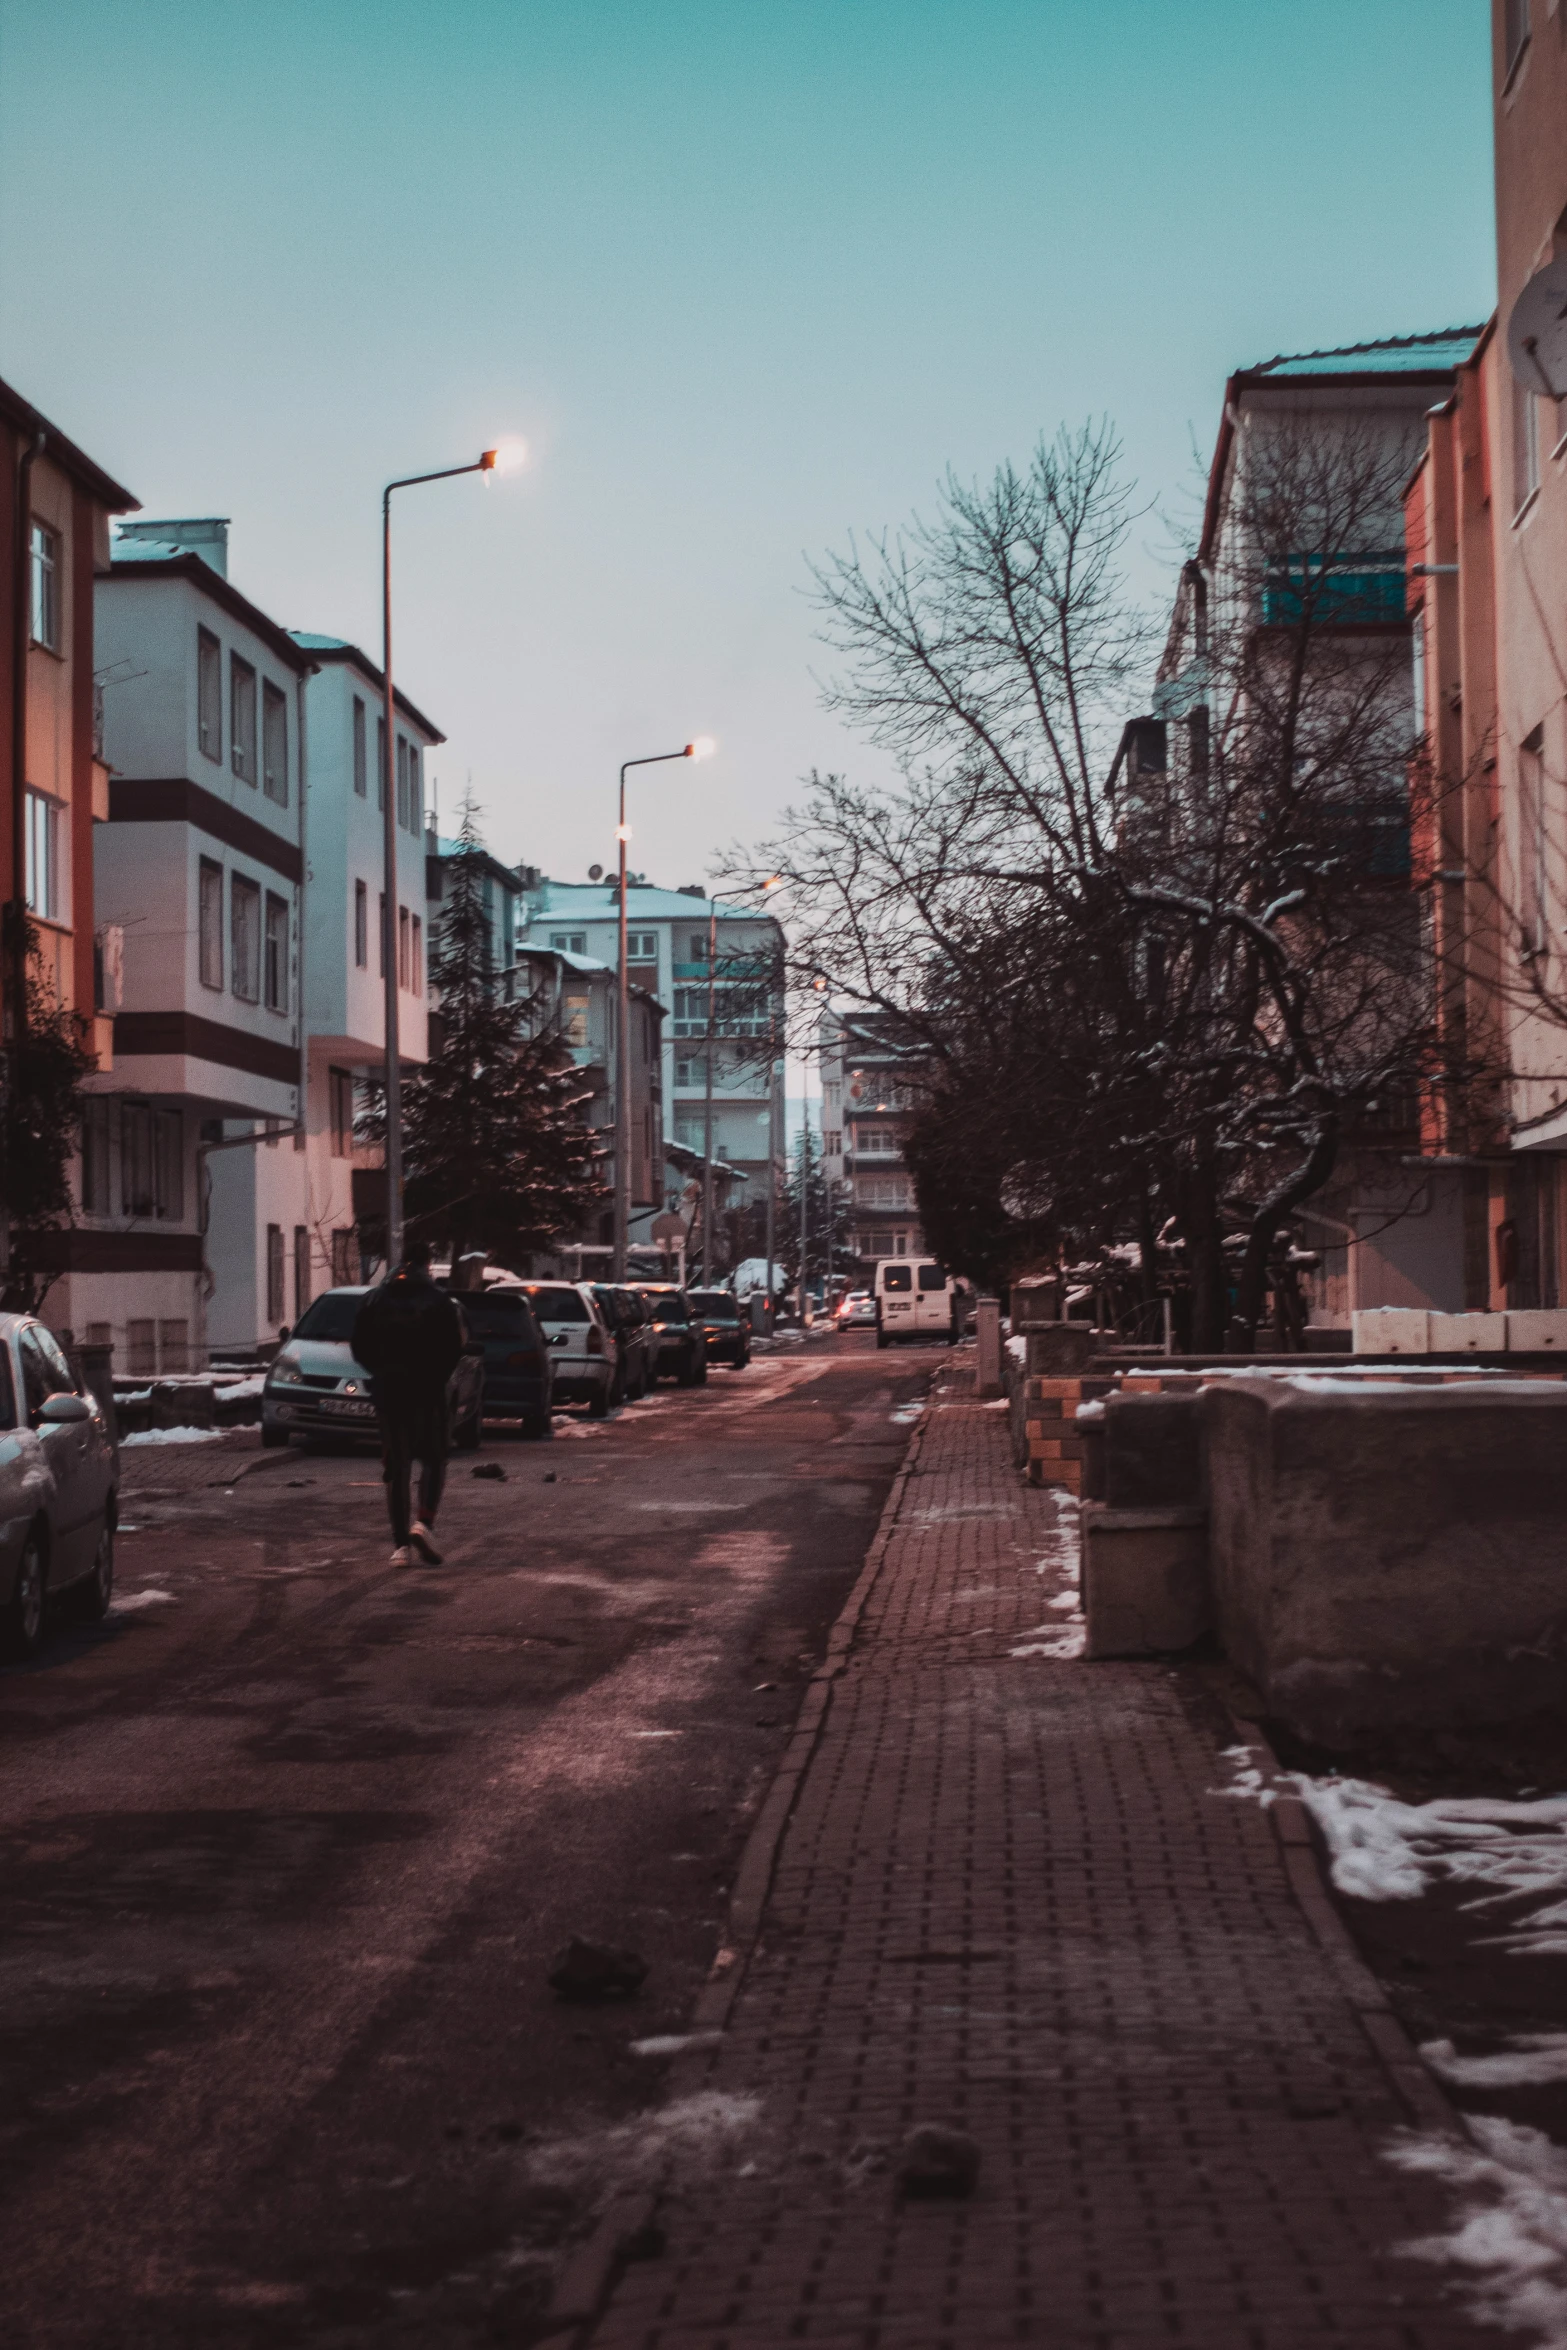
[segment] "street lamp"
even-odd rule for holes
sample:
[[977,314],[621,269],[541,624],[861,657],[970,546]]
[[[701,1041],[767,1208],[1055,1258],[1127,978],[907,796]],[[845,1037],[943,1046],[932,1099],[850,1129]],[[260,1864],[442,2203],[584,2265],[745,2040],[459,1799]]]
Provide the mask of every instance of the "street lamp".
[[626,761],[619,769],[619,810],[617,830],[619,903],[618,936],[619,959],[615,1097],[616,1162],[615,1175],[613,1276],[618,1284],[626,1279],[631,1203],[631,1071],[627,919],[627,845],[630,835],[626,820],[626,775],[631,768],[686,759],[699,760],[710,756],[716,747],[711,738],[702,735],[672,753],[650,755]]
[[478,461],[391,481],[383,490],[383,748],[380,771],[383,806],[383,900],[381,928],[385,1045],[387,1228],[387,1272],[400,1261],[402,1250],[402,1143],[400,1089],[397,846],[397,814],[395,798],[395,719],[392,644],[391,496],[396,490],[474,473],[493,474],[514,470],[526,458],[525,444],[511,439],[482,452]]

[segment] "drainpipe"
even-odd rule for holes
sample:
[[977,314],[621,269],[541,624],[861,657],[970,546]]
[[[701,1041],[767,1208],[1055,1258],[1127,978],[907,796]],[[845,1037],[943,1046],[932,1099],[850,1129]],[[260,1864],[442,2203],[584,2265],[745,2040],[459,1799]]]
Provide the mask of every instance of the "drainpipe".
[[308,867],[307,846],[307,677],[316,673],[314,665],[296,680],[298,766],[298,842],[300,861],[297,920],[296,995],[299,1059],[297,1121],[293,1145],[297,1153],[305,1151],[308,1118],[309,1047],[306,1020],[306,922]]
[[12,825],[13,894],[10,909],[12,917],[12,1006],[11,1043],[18,1058],[26,1040],[27,1006],[26,804],[28,659],[30,643],[31,478],[35,460],[45,447],[46,435],[40,428],[22,451],[16,477],[16,529],[14,555],[12,761],[13,792]]

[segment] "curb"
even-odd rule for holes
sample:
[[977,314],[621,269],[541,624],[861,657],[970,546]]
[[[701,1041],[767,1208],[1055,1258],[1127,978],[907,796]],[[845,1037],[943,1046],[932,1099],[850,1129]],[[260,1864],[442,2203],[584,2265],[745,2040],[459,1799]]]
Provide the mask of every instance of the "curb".
[[[863,1612],[881,1572],[909,1479],[915,1474],[931,1414],[928,1390],[926,1408],[914,1430],[885,1502],[862,1569],[829,1635],[824,1659],[807,1684],[795,1727],[747,1840],[731,1894],[726,1935],[691,2016],[691,2033],[723,2030],[759,1942],[762,1919],[781,1844],[802,1783],[817,1750],[835,1682],[845,1670]],[[536,2340],[575,2329],[582,2344],[608,2301],[625,2242],[654,2218],[659,2197],[647,2193],[614,2197],[591,2232],[567,2261],[542,2319],[532,2329]],[[713,2053],[708,2049],[672,2059],[669,2080],[707,2070]]]
[[1285,1877],[1309,1928],[1413,2126],[1454,2139],[1468,2136],[1464,2118],[1424,2063],[1374,1975],[1363,1960],[1333,1898],[1304,1800],[1293,1791],[1269,1741],[1256,1722],[1244,1722],[1229,1714],[1237,1742],[1252,1754],[1275,1793],[1270,1812]]

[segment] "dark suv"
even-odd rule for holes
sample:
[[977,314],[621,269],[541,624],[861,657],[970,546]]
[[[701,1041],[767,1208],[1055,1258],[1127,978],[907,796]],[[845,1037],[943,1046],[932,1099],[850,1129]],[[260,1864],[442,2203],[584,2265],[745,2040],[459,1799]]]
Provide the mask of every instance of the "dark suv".
[[461,1292],[458,1298],[471,1340],[482,1346],[484,1367],[484,1414],[489,1419],[519,1420],[526,1437],[547,1437],[551,1431],[553,1366],[543,1335],[526,1294],[520,1289],[493,1287],[480,1292]]
[[691,1321],[686,1293],[674,1284],[638,1284],[636,1293],[648,1304],[653,1324],[651,1335],[656,1349],[652,1366],[652,1379],[674,1375],[683,1388],[706,1383],[707,1369],[705,1339],[701,1325]]
[[726,1361],[736,1369],[745,1368],[750,1359],[750,1324],[741,1318],[738,1300],[731,1291],[702,1290],[688,1293],[689,1305],[693,1320],[701,1322],[704,1333],[706,1357],[709,1362]]
[[643,1298],[631,1289],[596,1283],[592,1289],[614,1338],[616,1353],[616,1373],[610,1401],[614,1404],[637,1400],[644,1396],[656,1377],[655,1362],[657,1343],[648,1308]]

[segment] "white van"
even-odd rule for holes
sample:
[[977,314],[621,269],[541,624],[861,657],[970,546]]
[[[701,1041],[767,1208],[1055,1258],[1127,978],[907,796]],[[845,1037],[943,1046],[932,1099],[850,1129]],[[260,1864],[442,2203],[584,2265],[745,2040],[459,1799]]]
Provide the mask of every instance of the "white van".
[[894,1338],[955,1338],[957,1329],[957,1287],[943,1265],[930,1258],[881,1259],[876,1266],[874,1293],[878,1349],[887,1346]]

